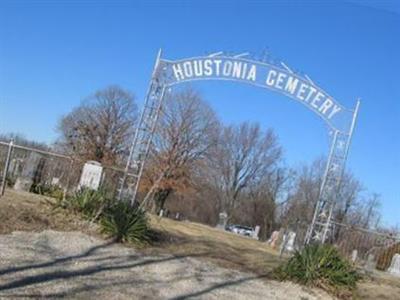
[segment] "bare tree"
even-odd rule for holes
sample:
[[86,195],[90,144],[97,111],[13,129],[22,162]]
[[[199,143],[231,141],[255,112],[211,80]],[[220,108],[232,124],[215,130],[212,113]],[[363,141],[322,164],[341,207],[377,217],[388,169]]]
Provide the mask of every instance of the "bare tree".
[[0,134],[0,141],[6,142],[10,142],[10,140],[13,140],[15,144],[22,146],[25,146],[35,148],[41,150],[49,151],[51,149],[50,148],[47,144],[28,139],[24,136],[22,134],[16,133],[9,133],[5,134]]
[[364,228],[377,228],[381,220],[381,216],[380,212],[381,202],[380,195],[376,193],[372,193],[364,200],[363,204],[363,208],[362,212],[363,212],[361,223]]
[[312,217],[313,211],[318,200],[321,182],[324,170],[325,162],[323,159],[317,159],[310,165],[301,166],[295,175],[295,182],[291,192],[289,192],[288,198],[281,210],[280,223],[285,227],[298,223],[307,224],[309,223]]
[[238,208],[234,212],[233,218],[235,222],[248,225],[252,227],[259,225],[260,229],[259,237],[265,240],[275,228],[277,219],[276,214],[277,207],[284,197],[290,177],[290,171],[283,168],[277,167],[259,181],[258,182],[254,182],[244,191]]
[[238,126],[233,126],[225,127],[222,131],[218,145],[215,149],[210,160],[211,165],[210,172],[211,176],[210,183],[216,185],[215,189],[220,191],[219,209],[225,210],[230,216],[239,204],[238,200],[242,192],[253,183],[258,182],[273,172],[277,166],[282,154],[281,147],[278,145],[277,138],[271,129],[263,133],[258,124],[244,123]]
[[126,155],[127,146],[131,141],[133,135],[134,125],[136,114],[136,108],[133,95],[129,92],[117,86],[111,86],[98,91],[87,99],[79,106],[60,120],[58,130],[60,133],[58,144],[67,152],[82,160],[94,160],[108,164],[115,164]]
[[356,205],[358,200],[359,200],[360,194],[364,189],[361,183],[351,172],[348,171],[343,174],[340,186],[338,193],[336,205],[336,220],[340,223],[347,223],[348,221],[347,219],[349,214],[350,214]]
[[153,199],[153,210],[157,212],[164,207],[167,198],[173,192],[183,192],[191,186],[191,180],[196,168],[200,166],[204,158],[207,154],[211,146],[215,145],[219,126],[218,121],[213,111],[197,92],[191,89],[187,89],[171,95],[166,98],[154,138],[150,153],[150,162],[146,172],[147,186],[152,186],[157,185],[154,190]]

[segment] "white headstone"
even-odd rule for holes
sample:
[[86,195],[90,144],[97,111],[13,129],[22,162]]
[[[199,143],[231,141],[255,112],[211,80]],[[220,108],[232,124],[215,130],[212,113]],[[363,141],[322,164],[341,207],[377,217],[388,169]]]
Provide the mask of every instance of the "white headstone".
[[287,235],[287,240],[285,248],[285,250],[290,252],[294,251],[295,247],[295,243],[296,233],[292,231],[290,231]]
[[395,254],[392,259],[390,267],[388,268],[388,272],[393,275],[398,276],[400,277],[400,254]]
[[358,255],[358,250],[356,249],[355,248],[352,252],[351,260],[354,264],[356,262]]
[[375,256],[371,253],[367,255],[366,269],[369,273],[370,272],[374,271],[376,267]]
[[226,212],[223,212],[219,213],[219,218],[217,226],[217,228],[225,229],[227,224],[228,218],[228,216]]
[[84,187],[96,190],[99,188],[102,174],[103,168],[99,162],[93,161],[90,161],[86,162],[83,168],[80,180],[79,187]]
[[58,185],[60,182],[60,178],[56,177],[53,177],[51,183],[53,185]]
[[282,242],[280,246],[280,254],[282,254],[285,252],[293,252],[295,249],[295,243],[296,233],[292,231],[288,231],[290,232],[283,234],[282,238]]
[[273,233],[271,235],[270,240],[269,238],[268,242],[271,246],[271,247],[275,248],[277,245],[277,240],[278,242],[280,232],[278,231],[273,231]]
[[253,233],[253,238],[258,240],[259,238],[260,227],[261,226],[257,225],[254,230]]

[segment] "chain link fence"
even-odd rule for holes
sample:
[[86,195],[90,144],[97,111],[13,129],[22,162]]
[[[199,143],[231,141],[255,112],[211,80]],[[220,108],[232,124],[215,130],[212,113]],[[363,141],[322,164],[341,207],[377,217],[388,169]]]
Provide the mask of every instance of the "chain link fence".
[[[31,192],[55,197],[56,198],[63,198],[68,194],[70,194],[79,189],[79,183],[83,167],[86,162],[77,160],[65,155],[49,151],[46,149],[38,149],[4,142],[0,142],[0,187],[3,192],[7,188],[12,188],[16,190]],[[117,166],[103,166],[99,188],[105,189],[112,195],[117,195],[120,180],[124,173],[124,169]],[[128,187],[123,191],[126,197],[130,196],[129,181],[129,173],[128,176]]]
[[391,264],[393,258],[396,253],[400,253],[400,236],[395,233],[386,233],[345,224],[334,223],[334,229],[331,239],[338,249],[344,255],[354,263],[368,271],[380,270],[381,271],[387,271]]
[[[353,225],[333,222],[327,242],[333,245],[344,256],[356,266],[361,269],[367,272],[375,272],[379,271],[388,272],[392,264],[393,259],[396,253],[400,254],[400,236],[398,232],[382,232],[364,228]],[[270,239],[266,242],[279,251],[281,255],[291,255],[297,250],[301,250],[305,245],[305,238],[309,225],[306,221],[292,220],[286,224],[282,224],[282,227],[273,232]]]

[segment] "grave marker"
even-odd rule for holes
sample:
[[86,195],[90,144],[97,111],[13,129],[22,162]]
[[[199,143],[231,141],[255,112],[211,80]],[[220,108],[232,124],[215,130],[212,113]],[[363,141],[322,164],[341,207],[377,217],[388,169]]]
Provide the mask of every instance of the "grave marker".
[[398,276],[400,277],[400,253],[399,255],[398,253],[393,256],[391,264],[388,270],[388,274],[389,273],[393,275]]
[[83,168],[80,180],[79,187],[80,188],[84,187],[96,190],[99,188],[101,180],[103,169],[102,165],[98,162],[94,161],[90,161],[86,162]]

